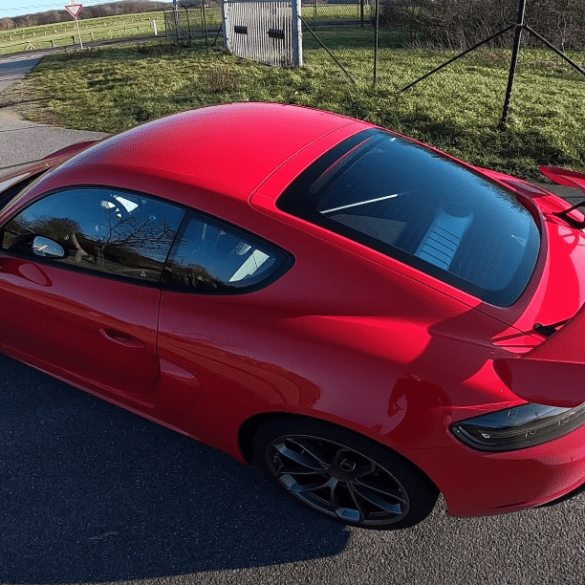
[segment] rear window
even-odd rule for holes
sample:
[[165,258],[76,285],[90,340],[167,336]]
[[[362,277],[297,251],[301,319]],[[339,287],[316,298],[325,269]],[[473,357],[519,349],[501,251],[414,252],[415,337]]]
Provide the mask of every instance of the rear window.
[[323,156],[298,178],[278,200],[277,206],[284,211],[333,231],[396,258],[495,305],[508,306],[514,303],[526,287],[534,270],[540,247],[540,235],[533,217],[511,192],[444,156],[404,138],[376,129],[358,134]]

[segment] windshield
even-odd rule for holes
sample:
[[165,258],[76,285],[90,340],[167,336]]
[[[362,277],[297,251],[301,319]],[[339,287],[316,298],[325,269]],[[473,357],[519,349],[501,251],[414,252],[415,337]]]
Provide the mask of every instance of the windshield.
[[533,217],[517,200],[513,193],[446,157],[414,142],[382,130],[369,130],[351,138],[322,157],[298,178],[279,199],[277,205],[282,210],[327,228],[416,267],[495,305],[508,306],[515,302],[526,287],[534,269],[540,248],[540,235]]

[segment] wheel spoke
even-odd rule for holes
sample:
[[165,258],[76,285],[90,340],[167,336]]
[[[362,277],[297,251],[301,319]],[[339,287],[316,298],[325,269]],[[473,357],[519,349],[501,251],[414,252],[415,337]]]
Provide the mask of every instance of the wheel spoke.
[[348,454],[352,455],[354,453],[345,447],[340,447],[342,448],[337,449],[334,456],[333,457],[331,463],[331,465],[336,466],[344,459],[345,459]]
[[374,484],[369,482],[367,482],[362,479],[354,479],[354,485],[361,486],[366,489],[377,493],[386,498],[390,498],[399,502],[403,504],[407,504],[407,502],[404,498],[402,491],[399,489],[391,488],[383,484],[379,483]]
[[373,462],[369,461],[365,464],[357,467],[353,474],[355,478],[359,478],[363,477],[372,473],[376,470],[376,466]]
[[335,478],[330,478],[330,481],[328,482],[328,486],[330,489],[330,502],[333,508],[336,509],[339,507],[339,503],[337,495],[336,489],[339,483],[339,481]]
[[316,470],[304,468],[295,468],[283,467],[276,473],[276,477],[287,475],[296,476],[304,476],[302,477],[324,475],[327,470]]
[[359,517],[358,521],[363,521],[366,517],[364,510],[360,502],[360,498],[356,493],[354,488],[351,482],[347,482],[347,487],[351,497],[356,507],[357,512],[359,513]]
[[336,478],[328,478],[324,481],[305,484],[299,484],[292,476],[289,475],[280,477],[280,480],[290,492],[298,494],[315,491],[328,488],[333,492],[337,483]]
[[[304,449],[300,453],[288,447],[285,442],[274,443],[274,447],[280,455],[301,466],[314,471],[325,471],[329,467],[310,454]],[[296,444],[295,442],[291,441],[291,443]]]
[[341,505],[337,488],[343,485],[347,488],[347,484],[342,484],[337,480],[335,480],[335,485],[331,486],[331,502],[332,508],[336,516],[348,522],[358,523],[362,517],[359,509],[349,508]]
[[355,522],[359,521],[359,512],[350,508],[347,508],[341,505],[337,489],[340,485],[339,479],[334,478],[333,477],[329,483],[330,493],[330,501],[331,509],[338,517],[347,521]]
[[399,503],[393,503],[389,502],[383,498],[377,492],[355,482],[353,486],[356,494],[367,502],[388,513],[398,515],[404,513],[403,506],[403,500]]
[[299,447],[305,454],[310,456],[318,463],[327,469],[330,465],[326,458],[320,451],[316,445],[311,444],[308,440],[301,438],[288,438],[287,441]]

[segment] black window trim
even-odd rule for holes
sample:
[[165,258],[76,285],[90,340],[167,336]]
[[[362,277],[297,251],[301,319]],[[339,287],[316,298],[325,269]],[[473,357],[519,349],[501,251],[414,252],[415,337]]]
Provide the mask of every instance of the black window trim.
[[[5,220],[0,228],[0,245],[2,241],[5,226],[18,215],[33,205],[46,198],[56,194],[78,189],[107,189],[142,197],[146,197],[174,206],[182,211],[183,215],[167,252],[158,281],[148,281],[94,270],[87,268],[57,263],[53,260],[39,256],[34,256],[34,262],[41,264],[105,279],[158,289],[187,294],[209,295],[218,296],[252,293],[265,288],[277,280],[293,266],[295,259],[293,255],[279,246],[243,228],[216,216],[160,196],[135,190],[108,185],[76,185],[52,189],[34,198],[23,207],[18,209],[9,217]],[[177,285],[171,285],[162,281],[162,276],[169,262],[169,257],[175,245],[176,239],[191,214],[201,216],[213,223],[240,231],[244,235],[263,244],[269,249],[273,249],[282,254],[284,258],[282,265],[265,279],[253,285],[232,290],[222,291],[201,291],[185,289]],[[3,250],[0,246],[0,254],[5,254],[9,256],[31,261],[31,256]],[[30,180],[28,187],[46,171],[39,174],[22,181]]]

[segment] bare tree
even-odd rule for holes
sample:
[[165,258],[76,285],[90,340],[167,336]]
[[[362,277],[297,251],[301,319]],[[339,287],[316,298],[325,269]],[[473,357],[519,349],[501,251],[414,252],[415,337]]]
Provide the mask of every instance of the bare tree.
[[[382,0],[382,25],[391,28],[408,30],[409,38],[427,46],[462,49],[478,43],[515,22],[518,6],[518,0]],[[526,12],[527,22],[536,30],[540,31],[554,44],[565,50],[585,50],[585,0],[528,0]],[[494,41],[495,46],[509,43],[508,39],[500,37]],[[529,44],[539,45],[537,40],[527,36],[524,41]]]

